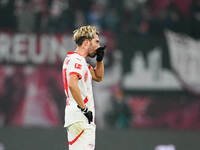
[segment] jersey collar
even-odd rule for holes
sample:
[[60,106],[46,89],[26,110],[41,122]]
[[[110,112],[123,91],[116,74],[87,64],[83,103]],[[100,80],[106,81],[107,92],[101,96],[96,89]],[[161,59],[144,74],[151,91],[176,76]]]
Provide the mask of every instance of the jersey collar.
[[84,58],[85,59],[84,57],[77,53],[78,52],[72,51],[74,52],[70,52],[66,53],[69,55],[74,54],[76,54]]
[[80,55],[76,52],[69,52],[67,53],[68,55],[75,54],[76,54]]

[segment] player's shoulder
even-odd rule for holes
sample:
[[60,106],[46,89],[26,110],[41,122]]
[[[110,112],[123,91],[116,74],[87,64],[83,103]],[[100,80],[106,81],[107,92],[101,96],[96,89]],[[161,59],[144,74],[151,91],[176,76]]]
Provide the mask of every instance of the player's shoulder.
[[68,53],[67,57],[70,57],[67,59],[71,59],[69,60],[76,62],[84,63],[85,61],[84,57],[83,57],[75,52],[70,52],[72,53]]

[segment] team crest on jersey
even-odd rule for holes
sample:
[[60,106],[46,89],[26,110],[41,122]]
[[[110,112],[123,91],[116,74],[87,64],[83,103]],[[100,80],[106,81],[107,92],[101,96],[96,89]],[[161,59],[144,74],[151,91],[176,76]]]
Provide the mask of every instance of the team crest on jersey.
[[84,76],[84,81],[86,82],[88,78],[88,72],[87,70]]
[[82,67],[82,65],[77,63],[75,63],[75,68],[77,69],[81,69]]

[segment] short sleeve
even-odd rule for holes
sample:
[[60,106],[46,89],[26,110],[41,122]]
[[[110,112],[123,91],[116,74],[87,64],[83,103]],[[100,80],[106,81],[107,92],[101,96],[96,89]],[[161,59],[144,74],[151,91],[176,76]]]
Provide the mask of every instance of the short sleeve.
[[74,59],[71,59],[68,66],[70,67],[68,67],[69,75],[74,74],[78,76],[79,78],[80,79],[81,79],[83,75],[83,71],[84,67],[83,69],[83,64],[81,60],[82,59],[76,58],[72,58]]

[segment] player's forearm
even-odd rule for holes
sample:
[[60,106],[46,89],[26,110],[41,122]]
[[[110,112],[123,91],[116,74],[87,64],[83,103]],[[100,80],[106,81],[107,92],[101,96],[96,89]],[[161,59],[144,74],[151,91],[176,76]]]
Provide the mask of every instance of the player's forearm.
[[83,109],[85,108],[85,105],[83,101],[81,96],[79,86],[78,88],[78,83],[74,82],[76,81],[72,81],[70,82],[69,83],[69,88],[73,97],[79,106]]
[[102,81],[104,74],[104,62],[103,61],[99,62],[98,61],[96,62],[95,73],[96,77],[100,80],[98,81]]

